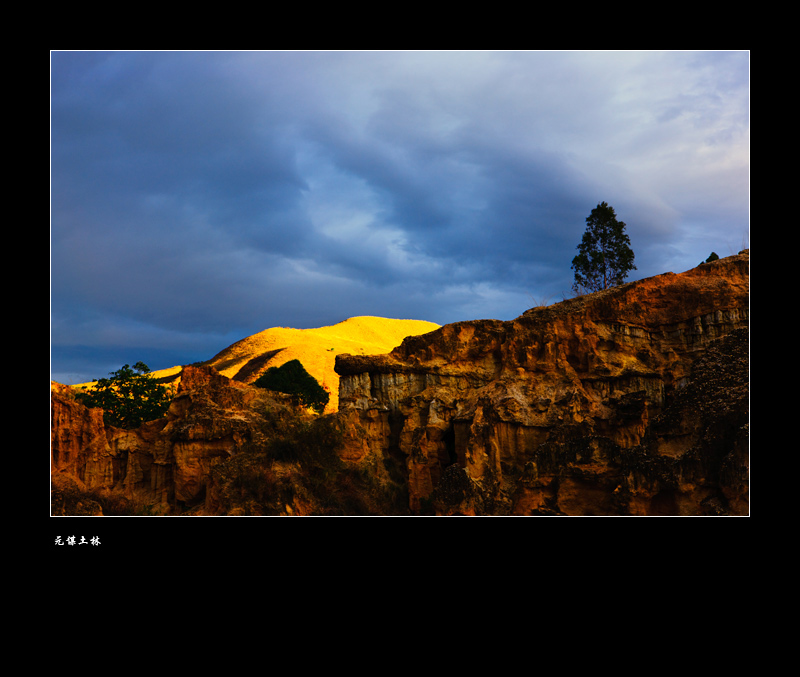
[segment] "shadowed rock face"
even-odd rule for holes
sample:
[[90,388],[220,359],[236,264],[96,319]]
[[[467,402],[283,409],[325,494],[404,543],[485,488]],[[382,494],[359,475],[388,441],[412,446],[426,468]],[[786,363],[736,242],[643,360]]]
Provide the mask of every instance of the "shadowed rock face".
[[441,514],[696,515],[748,514],[748,349],[749,255],[748,251],[678,274],[668,273],[526,312],[513,321],[481,320],[450,324],[420,336],[410,337],[386,356],[338,355],[335,368],[340,377],[340,416],[362,434],[352,437],[349,454],[355,460],[378,456],[402,459],[407,469],[411,510]]

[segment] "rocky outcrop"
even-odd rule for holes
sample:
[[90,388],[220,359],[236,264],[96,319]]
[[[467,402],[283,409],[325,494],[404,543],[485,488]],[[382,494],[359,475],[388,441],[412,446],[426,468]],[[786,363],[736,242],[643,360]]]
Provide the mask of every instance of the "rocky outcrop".
[[77,403],[70,387],[51,384],[52,515],[156,514],[250,515],[269,514],[590,515],[745,515],[749,513],[749,253],[744,252],[677,275],[670,273],[528,311],[512,321],[482,320],[454,323],[406,340],[388,354],[338,356],[339,412],[316,418],[296,408],[289,398],[228,378],[209,365],[183,367],[178,390],[165,417],[129,431],[104,425],[102,411]]
[[389,354],[378,356],[338,355],[335,365],[340,378],[340,413],[350,429],[362,432],[349,442],[350,456],[356,461],[377,457],[399,460],[405,466],[412,511],[433,514],[554,515],[740,515],[748,513],[748,379],[749,251],[678,274],[668,273],[526,312],[512,321],[483,320],[450,324],[422,336],[409,337]]
[[128,431],[105,425],[101,409],[89,409],[75,400],[71,388],[51,383],[51,515],[189,515],[193,516],[372,515],[409,514],[404,468],[388,459],[366,458],[358,449],[361,432],[358,428],[344,430],[339,415],[316,416],[287,396],[234,381],[209,366],[184,366],[178,390],[165,417]]
[[[183,371],[178,391],[170,406],[166,417],[146,423],[137,429],[125,430],[104,424],[102,410],[88,408],[74,400],[68,387],[51,383],[51,473],[54,489],[53,510],[55,514],[71,514],[56,497],[66,492],[113,494],[123,497],[135,508],[151,514],[169,514],[193,509],[200,514],[217,514],[212,473],[216,465],[230,457],[248,443],[260,441],[264,411],[288,415],[293,411],[289,401],[279,394],[240,384],[221,375],[214,368],[186,366]],[[98,514],[99,507],[89,508],[90,514]]]

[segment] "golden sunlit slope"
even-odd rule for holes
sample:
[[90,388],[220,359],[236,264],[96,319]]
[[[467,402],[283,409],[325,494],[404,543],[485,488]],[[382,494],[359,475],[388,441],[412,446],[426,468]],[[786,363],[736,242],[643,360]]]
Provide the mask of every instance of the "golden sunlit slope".
[[417,320],[403,320],[366,316],[351,318],[333,326],[310,329],[270,328],[241,340],[228,347],[207,362],[225,376],[246,383],[252,383],[270,367],[277,367],[293,359],[298,359],[309,373],[316,379],[331,396],[326,412],[338,410],[338,376],[334,370],[335,356],[342,353],[370,355],[387,353],[399,345],[405,337],[424,334],[439,328],[438,324]]
[[[222,374],[236,381],[252,383],[270,367],[277,367],[293,359],[298,359],[304,367],[323,387],[331,396],[325,412],[338,410],[338,390],[339,378],[334,369],[336,355],[346,353],[358,355],[385,354],[401,344],[404,337],[424,334],[437,329],[439,325],[427,321],[391,319],[369,316],[351,318],[333,326],[310,329],[297,329],[280,327],[270,328],[241,340],[226,348],[205,363],[214,367]],[[151,372],[150,376],[170,385],[177,385],[182,367],[175,367]],[[76,388],[91,387],[91,383],[72,386]]]

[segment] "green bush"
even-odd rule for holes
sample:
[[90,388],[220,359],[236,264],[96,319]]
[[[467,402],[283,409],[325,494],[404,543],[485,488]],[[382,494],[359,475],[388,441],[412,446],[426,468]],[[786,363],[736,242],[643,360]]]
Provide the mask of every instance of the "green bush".
[[305,369],[299,360],[294,359],[278,367],[271,367],[254,382],[255,386],[292,395],[298,398],[301,404],[311,408],[318,413],[322,413],[329,400],[329,395],[322,387]]
[[708,258],[704,261],[701,261],[699,265],[701,265],[704,263],[709,263],[716,260],[719,260],[720,257],[714,252],[712,251]]
[[127,364],[117,371],[110,373],[110,377],[97,380],[92,388],[75,394],[76,400],[91,408],[102,408],[104,413],[104,422],[108,425],[127,429],[138,428],[142,423],[160,418],[166,414],[173,393],[158,383],[148,375],[151,370],[142,362],[137,362],[132,368]]

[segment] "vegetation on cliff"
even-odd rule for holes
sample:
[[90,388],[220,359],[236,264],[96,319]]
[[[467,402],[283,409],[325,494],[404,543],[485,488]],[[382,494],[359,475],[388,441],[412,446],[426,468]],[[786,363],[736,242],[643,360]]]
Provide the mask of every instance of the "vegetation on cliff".
[[141,361],[134,364],[133,368],[126,364],[118,370],[110,373],[110,378],[100,378],[91,387],[82,389],[75,394],[75,399],[90,408],[99,408],[103,410],[105,424],[121,428],[130,429],[139,427],[142,423],[160,418],[165,415],[171,401],[172,391],[159,384],[149,376],[150,369]]

